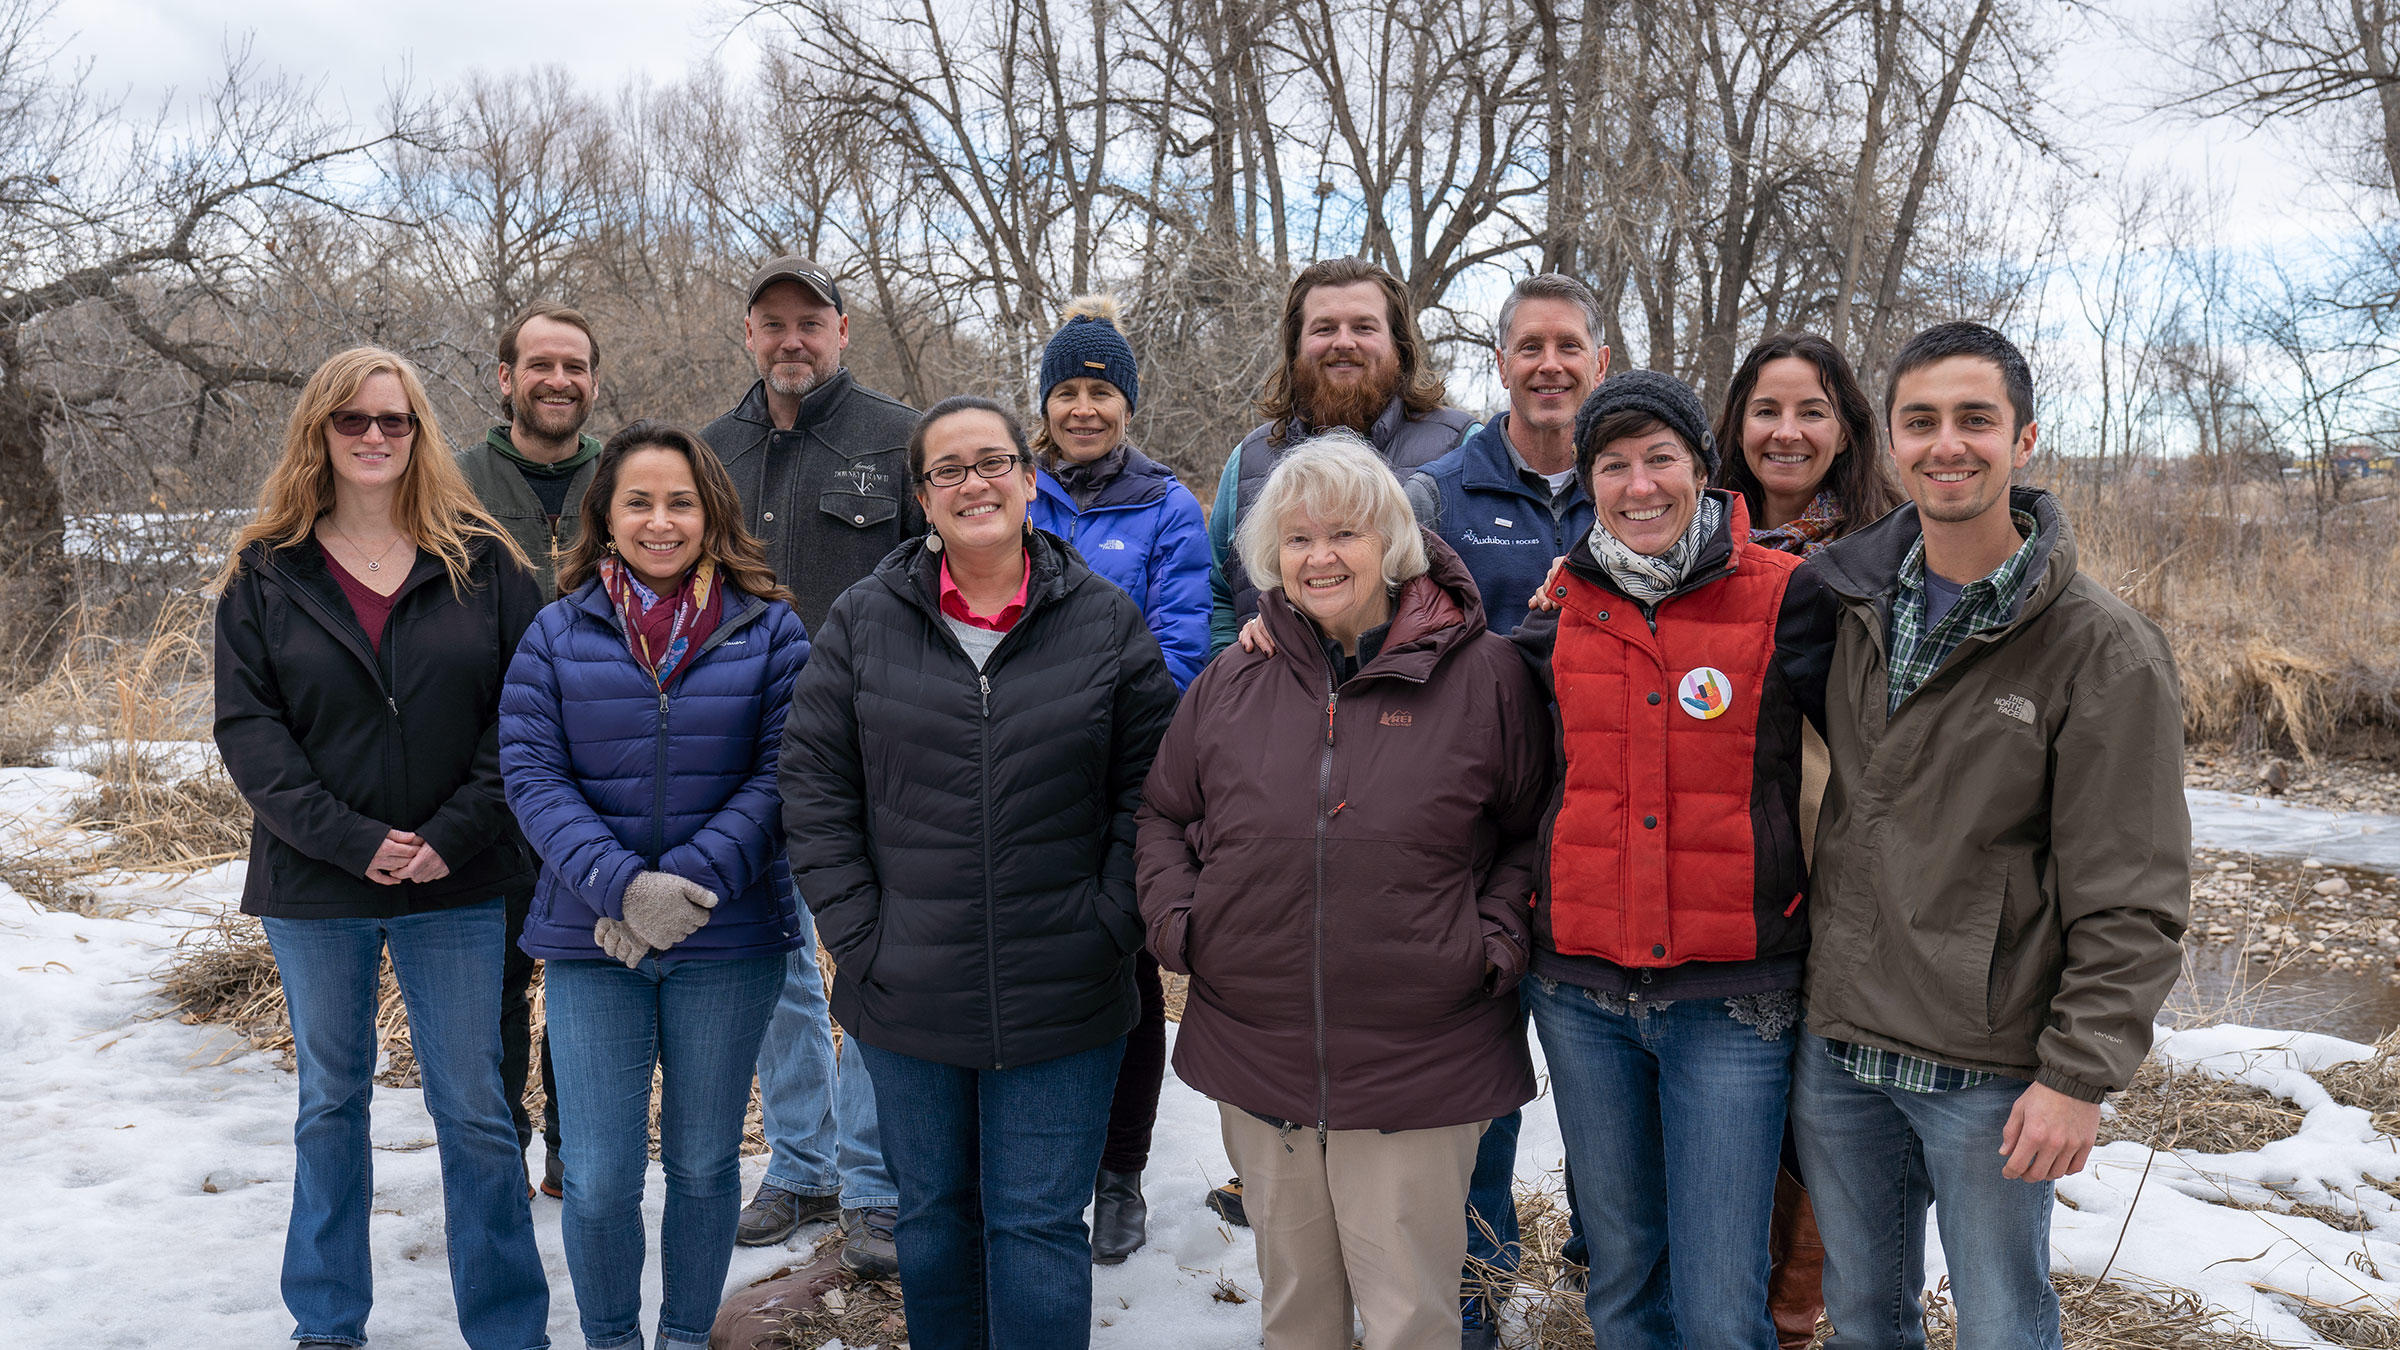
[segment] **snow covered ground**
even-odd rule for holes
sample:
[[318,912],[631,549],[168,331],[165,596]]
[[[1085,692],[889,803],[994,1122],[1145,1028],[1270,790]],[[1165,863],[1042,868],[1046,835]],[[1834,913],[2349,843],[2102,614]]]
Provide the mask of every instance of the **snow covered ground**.
[[[9,1344],[40,1347],[257,1347],[280,1343],[292,1329],[275,1292],[291,1172],[292,1077],[224,1031],[164,1017],[153,979],[179,936],[235,903],[242,874],[238,863],[185,878],[121,877],[97,882],[99,916],[46,911],[0,884],[0,1138],[6,1138],[7,1219],[0,1223],[0,1307],[10,1312]],[[2163,1154],[2126,1141],[2100,1149],[2087,1173],[2062,1184],[2053,1242],[2058,1269],[2183,1286],[2264,1333],[2297,1345],[2319,1345],[2268,1289],[2331,1301],[2400,1300],[2400,1201],[2372,1183],[2400,1180],[2400,1144],[2373,1131],[2364,1112],[2334,1104],[2308,1073],[2367,1054],[2367,1047],[2322,1036],[2215,1026],[2163,1036],[2161,1055],[2265,1088],[2308,1113],[2298,1134],[2252,1153],[2219,1157]],[[1151,1244],[1122,1266],[1096,1272],[1096,1347],[1255,1347],[1256,1305],[1215,1299],[1221,1280],[1254,1295],[1259,1285],[1247,1233],[1223,1228],[1198,1200],[1227,1170],[1211,1105],[1170,1078],[1146,1185],[1152,1215]],[[450,1311],[431,1125],[416,1091],[379,1089],[374,1109],[377,1309],[370,1331],[379,1350],[458,1346]],[[0,769],[0,856],[59,845],[63,810],[92,781],[73,769]],[[552,1334],[561,1346],[580,1344],[559,1236],[558,1202],[540,1199],[534,1215],[553,1290]],[[1547,1099],[1528,1107],[1519,1170],[1527,1178],[1557,1167],[1562,1150]],[[2273,1202],[2278,1195],[2358,1213],[2369,1231],[2342,1232],[2314,1220],[2229,1206]],[[792,1250],[737,1250],[731,1288],[795,1261]],[[2400,821],[2384,819],[2382,841],[2400,850]],[[654,1234],[662,1184],[654,1167],[649,1194]],[[2338,857],[2325,842],[2310,842],[2303,851]],[[655,1261],[645,1307],[656,1307]]]

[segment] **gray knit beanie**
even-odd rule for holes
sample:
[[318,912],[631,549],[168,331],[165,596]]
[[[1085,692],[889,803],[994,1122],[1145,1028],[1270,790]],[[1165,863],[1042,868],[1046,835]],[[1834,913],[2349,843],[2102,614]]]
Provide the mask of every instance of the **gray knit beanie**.
[[1694,391],[1682,381],[1660,372],[1637,368],[1609,377],[1596,386],[1576,414],[1575,435],[1578,473],[1588,479],[1588,464],[1601,447],[1588,443],[1594,427],[1617,412],[1638,411],[1654,416],[1694,449],[1701,482],[1706,483],[1715,475],[1719,457],[1708,429],[1705,410]]

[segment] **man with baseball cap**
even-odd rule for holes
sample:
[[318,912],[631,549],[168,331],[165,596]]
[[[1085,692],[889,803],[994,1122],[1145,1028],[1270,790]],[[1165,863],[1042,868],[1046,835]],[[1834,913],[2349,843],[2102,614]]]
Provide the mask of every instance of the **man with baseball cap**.
[[[797,599],[797,611],[811,633],[820,627],[834,600],[902,542],[927,528],[909,483],[906,447],[918,414],[898,401],[858,385],[841,363],[850,335],[841,291],[830,271],[810,259],[788,255],[768,261],[748,280],[743,336],[760,377],[733,410],[709,424],[704,435],[725,463],[742,500],[746,526],[764,543],[768,563]],[[830,1217],[838,1204],[844,1231],[843,1265],[863,1275],[889,1277],[898,1270],[890,1235],[898,1194],[881,1154],[872,1087],[861,1058],[843,1054],[837,1068],[808,909],[797,905],[804,941],[789,957],[785,986],[762,1046],[758,1067],[765,1133],[773,1154],[761,1188],[742,1212],[737,1238],[746,1246],[783,1242],[805,1221]]]

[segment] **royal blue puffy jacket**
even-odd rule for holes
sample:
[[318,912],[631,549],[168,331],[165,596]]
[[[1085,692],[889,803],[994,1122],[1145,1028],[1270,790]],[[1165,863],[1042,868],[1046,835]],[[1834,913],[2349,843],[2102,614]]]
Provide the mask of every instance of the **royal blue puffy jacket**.
[[668,954],[684,958],[735,958],[782,953],[796,945],[797,929],[777,788],[778,754],[793,685],[809,653],[803,625],[789,606],[727,588],[725,616],[664,695],[632,656],[622,626],[603,588],[596,580],[541,610],[514,655],[500,700],[500,760],[509,804],[542,863],[521,948],[543,959],[603,959],[592,935],[598,918],[621,918],[624,887],[641,870],[665,871],[700,884],[720,898],[707,923]]
[[1209,543],[1198,499],[1167,469],[1129,446],[1125,465],[1089,506],[1079,510],[1068,492],[1046,471],[1038,475],[1037,495],[1028,512],[1031,523],[1070,542],[1093,572],[1119,587],[1138,603],[1179,692],[1209,660]]

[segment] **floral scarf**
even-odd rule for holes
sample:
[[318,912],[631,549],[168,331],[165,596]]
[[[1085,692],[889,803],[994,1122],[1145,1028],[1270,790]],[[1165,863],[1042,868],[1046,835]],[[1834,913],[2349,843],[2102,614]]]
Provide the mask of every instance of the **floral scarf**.
[[1703,492],[1684,534],[1663,554],[1654,557],[1637,553],[1608,532],[1597,519],[1587,539],[1594,558],[1627,595],[1645,605],[1653,607],[1684,583],[1706,544],[1723,524],[1724,506],[1715,495]]
[[1831,541],[1843,522],[1843,516],[1838,502],[1830,489],[1821,489],[1798,517],[1781,526],[1751,530],[1751,541],[1761,546],[1807,558]]
[[723,588],[717,582],[713,560],[704,560],[691,569],[671,596],[654,593],[616,557],[604,557],[599,564],[599,577],[618,615],[634,659],[653,676],[662,693],[716,626],[723,615]]

